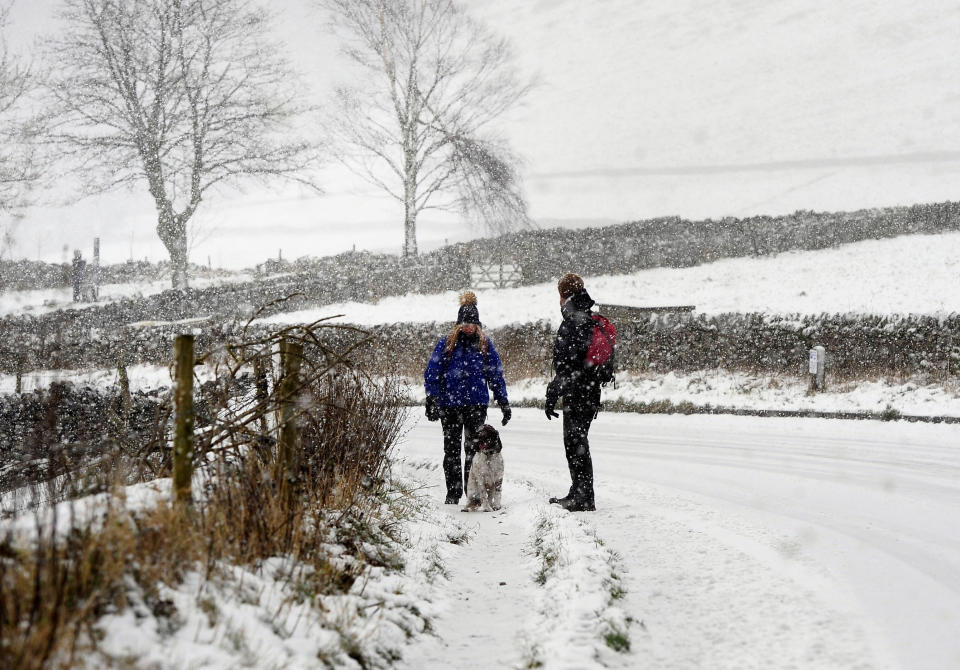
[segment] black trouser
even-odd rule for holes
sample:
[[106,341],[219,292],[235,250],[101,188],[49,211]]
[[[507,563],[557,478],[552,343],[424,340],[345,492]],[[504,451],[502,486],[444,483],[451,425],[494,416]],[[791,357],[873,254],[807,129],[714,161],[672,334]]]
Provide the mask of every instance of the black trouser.
[[572,482],[568,497],[583,503],[594,504],[593,471],[588,439],[588,432],[591,424],[597,413],[597,407],[591,404],[569,404],[565,403],[563,414],[563,430],[565,453]]
[[[459,498],[465,491],[473,458],[476,452],[476,433],[486,420],[487,405],[466,406],[441,408],[440,419],[443,431],[444,445],[443,466],[448,497]],[[463,467],[461,470],[461,441],[465,455]]]

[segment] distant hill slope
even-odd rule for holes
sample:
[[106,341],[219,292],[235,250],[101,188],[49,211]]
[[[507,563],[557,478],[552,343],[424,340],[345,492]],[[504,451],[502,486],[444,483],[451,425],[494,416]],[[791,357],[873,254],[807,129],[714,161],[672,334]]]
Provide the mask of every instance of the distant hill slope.
[[439,250],[429,255],[455,269],[449,258],[494,259],[517,265],[522,269],[525,285],[547,281],[571,270],[586,275],[621,274],[656,267],[687,267],[711,262],[723,258],[767,255],[802,249],[821,249],[864,240],[886,238],[909,234],[946,232],[960,229],[960,202],[939,203],[844,212],[797,211],[791,215],[695,220],[672,217],[585,229],[555,229],[523,232],[470,242]]
[[[934,235],[909,235],[888,239],[863,241],[828,249],[791,251],[773,256],[730,258],[688,268],[654,268],[621,274],[587,275],[587,289],[598,303],[644,306],[695,305],[698,314],[751,313],[778,315],[865,314],[877,316],[919,314],[936,316],[960,312],[960,291],[957,287],[960,270],[960,230]],[[305,311],[276,315],[269,320],[279,323],[301,322],[333,314],[344,314],[344,320],[366,326],[404,322],[450,322],[456,315],[456,297],[449,292],[388,297],[375,302],[340,302]],[[489,328],[546,320],[558,324],[560,317],[555,284],[553,280],[519,288],[477,290],[481,319]]]
[[[842,213],[798,212],[790,216],[694,221],[670,218],[589,229],[532,231],[450,246],[411,260],[392,255],[351,252],[317,259],[305,258],[274,268],[285,275],[175,293],[170,291],[116,304],[88,307],[78,314],[49,317],[55,321],[77,321],[97,329],[136,321],[185,319],[200,315],[245,319],[258,308],[292,295],[289,301],[268,306],[263,315],[338,303],[377,303],[394,296],[427,295],[470,287],[470,267],[477,262],[492,260],[515,264],[522,269],[524,286],[548,284],[568,270],[587,276],[632,275],[642,270],[696,266],[726,258],[770,255],[792,250],[821,249],[846,243],[918,233],[951,233],[960,229],[960,203],[943,203]],[[909,295],[895,307],[882,304],[830,308],[824,303],[803,308],[819,311],[861,311],[881,313],[911,311],[951,311],[955,307],[912,302]],[[903,265],[907,278],[919,278],[924,256],[939,253],[941,243],[934,242],[930,251],[894,252],[893,263]],[[702,302],[680,288],[656,300],[648,287],[636,286],[636,301]],[[761,264],[767,283],[776,282],[778,261]],[[726,303],[731,311],[765,310],[763,304],[749,307]],[[818,290],[813,269],[814,283],[794,291],[812,293]],[[774,309],[781,312],[797,311],[790,302]],[[911,264],[900,259],[907,253],[919,257]],[[851,280],[875,283],[873,275]],[[836,272],[841,272],[850,261],[840,260]],[[749,287],[750,296],[763,287]],[[445,320],[441,313],[431,319]]]
[[[600,303],[645,306],[692,304],[698,308],[694,315],[619,320],[618,360],[626,371],[724,369],[800,373],[810,346],[824,344],[836,366],[851,375],[930,373],[953,379],[960,368],[960,295],[955,286],[960,267],[960,230],[936,235],[912,235],[861,242],[823,250],[786,252],[776,256],[728,259],[689,268],[656,268],[623,274],[587,276],[587,287]],[[309,279],[317,294],[344,296],[374,278],[385,286],[403,274],[394,256],[371,278],[358,265],[350,277],[294,275],[263,285],[247,283],[154,296],[79,309],[0,319],[0,372],[87,367],[113,367],[121,354],[130,363],[169,363],[171,335],[196,328],[198,351],[209,351],[225,338],[236,336],[268,291],[293,294]],[[423,357],[456,316],[457,293],[443,290],[356,301],[318,300],[300,295],[268,308],[252,333],[343,314],[339,320],[366,327],[376,333],[375,346],[363,355],[379,373],[394,371],[411,377],[422,372]],[[560,309],[553,280],[519,288],[478,290],[480,316],[516,378],[540,374],[548,362]],[[123,324],[154,319],[163,323]]]

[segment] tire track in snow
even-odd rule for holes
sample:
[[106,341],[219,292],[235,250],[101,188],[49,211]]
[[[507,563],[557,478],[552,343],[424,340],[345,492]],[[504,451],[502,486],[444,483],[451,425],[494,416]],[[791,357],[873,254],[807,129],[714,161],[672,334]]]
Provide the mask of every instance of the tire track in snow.
[[893,667],[883,652],[879,654],[860,625],[859,613],[851,612],[843,599],[827,593],[832,584],[795,566],[759,559],[755,552],[743,550],[743,536],[726,535],[715,525],[717,513],[680,497],[672,497],[632,485],[610,485],[602,506],[585,520],[623,557],[627,587],[626,607],[645,624],[633,635],[635,652],[645,668],[681,669],[688,668],[740,669],[745,668],[876,669]]

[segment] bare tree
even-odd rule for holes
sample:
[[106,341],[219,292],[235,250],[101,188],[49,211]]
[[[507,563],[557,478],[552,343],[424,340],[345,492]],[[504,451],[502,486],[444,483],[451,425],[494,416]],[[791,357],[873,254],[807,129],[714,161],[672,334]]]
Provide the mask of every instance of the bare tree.
[[34,85],[34,79],[29,67],[20,59],[9,52],[4,35],[12,2],[0,5],[0,259],[6,254],[14,242],[15,229],[25,207],[28,203],[28,195],[37,178],[33,139],[36,127],[24,107],[23,102]]
[[517,169],[518,162],[505,143],[490,133],[489,125],[519,101],[531,86],[518,75],[508,43],[465,14],[453,0],[316,0],[331,15],[334,29],[346,41],[345,54],[370,76],[366,87],[341,88],[337,91],[338,113],[332,127],[345,148],[339,156],[343,163],[400,202],[404,208],[404,256],[417,254],[416,223],[418,215],[427,208],[455,208],[495,233],[526,226],[530,223]]
[[188,223],[209,190],[248,178],[297,180],[312,186],[309,169],[319,160],[317,143],[290,137],[292,123],[306,110],[300,99],[300,89],[277,44],[268,39],[269,16],[251,0],[64,0],[64,31],[48,43],[47,56],[57,65],[50,89],[55,101],[55,144],[67,149],[87,178],[88,189],[95,193],[130,183],[145,183],[157,210],[157,234],[170,254],[173,288],[187,287]]

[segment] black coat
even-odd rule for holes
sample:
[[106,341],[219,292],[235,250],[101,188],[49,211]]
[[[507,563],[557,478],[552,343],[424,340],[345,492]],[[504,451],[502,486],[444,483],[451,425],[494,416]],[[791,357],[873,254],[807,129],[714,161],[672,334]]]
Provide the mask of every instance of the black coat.
[[586,354],[593,336],[594,326],[590,309],[595,304],[585,290],[574,295],[564,303],[561,309],[564,318],[557,332],[554,344],[553,364],[555,376],[548,386],[546,401],[548,406],[554,405],[558,398],[563,398],[565,408],[574,405],[599,407],[601,388],[593,369],[586,369],[585,362]]

